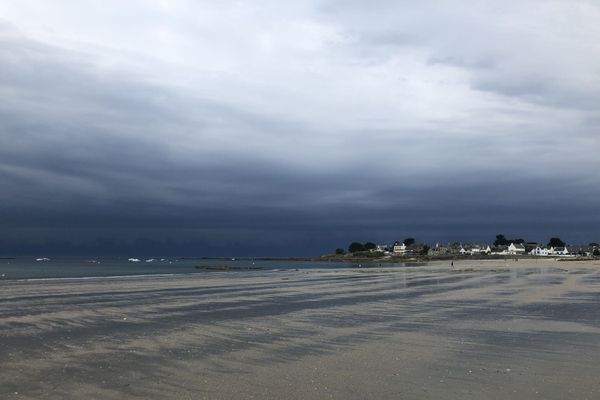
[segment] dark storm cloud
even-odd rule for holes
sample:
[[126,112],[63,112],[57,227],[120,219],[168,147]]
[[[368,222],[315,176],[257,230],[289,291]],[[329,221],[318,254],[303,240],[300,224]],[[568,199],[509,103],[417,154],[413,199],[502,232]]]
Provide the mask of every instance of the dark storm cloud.
[[[77,5],[57,16],[51,8],[39,11],[52,30],[40,30],[19,13],[19,7],[4,10],[14,22],[0,26],[0,222],[0,252],[122,252],[150,250],[183,254],[306,254],[324,252],[353,240],[394,241],[410,235],[422,240],[488,240],[499,232],[541,240],[558,234],[571,241],[598,240],[598,117],[598,53],[580,41],[581,32],[554,28],[530,17],[532,2],[493,9],[456,2],[452,9],[439,3],[378,2],[367,8],[360,3],[314,2],[288,9],[273,1],[252,9],[226,2],[216,6],[151,3],[146,7],[123,5],[123,12],[139,13],[129,26],[117,21],[109,33]],[[523,33],[529,24],[546,26],[546,36]],[[560,12],[566,5],[557,1],[544,16]],[[594,14],[582,20],[584,32]],[[557,61],[557,51],[568,54]],[[574,22],[581,16],[567,13]]]
[[[261,184],[253,181],[259,176],[269,181],[277,180],[281,172],[235,147],[221,148],[204,140],[205,130],[240,129],[255,133],[255,138],[262,136],[260,130],[289,129],[274,119],[263,119],[223,105],[198,99],[183,98],[165,89],[136,83],[134,76],[100,76],[83,63],[69,63],[69,57],[59,55],[65,52],[20,39],[2,42],[3,56],[12,58],[16,63],[2,65],[3,91],[8,94],[2,108],[2,133],[1,164],[8,181],[18,185],[21,179],[31,184],[19,188],[25,191],[55,189],[53,198],[80,196],[97,202],[132,197],[161,197],[164,193],[167,200],[182,200],[196,194],[195,200],[211,200],[196,197],[204,192],[208,198],[215,186],[235,185],[236,193],[241,194],[247,186]],[[191,155],[194,159],[181,161],[176,149],[186,131],[192,131],[197,147]],[[260,186],[249,191],[248,195],[260,195]],[[219,197],[216,201],[222,203],[227,200]],[[16,195],[20,191],[5,190]],[[37,196],[25,196],[37,200]],[[49,52],[53,56],[44,58]]]

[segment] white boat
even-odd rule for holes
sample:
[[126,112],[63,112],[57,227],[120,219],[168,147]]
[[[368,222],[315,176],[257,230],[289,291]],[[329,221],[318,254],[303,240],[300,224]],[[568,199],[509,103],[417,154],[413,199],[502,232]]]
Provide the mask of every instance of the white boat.
[[140,262],[140,259],[134,258],[129,258],[128,261],[133,262]]

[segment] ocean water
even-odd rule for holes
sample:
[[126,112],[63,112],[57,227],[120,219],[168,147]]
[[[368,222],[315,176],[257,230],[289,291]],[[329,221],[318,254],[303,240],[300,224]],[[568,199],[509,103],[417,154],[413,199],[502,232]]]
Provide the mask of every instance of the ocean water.
[[[53,257],[48,260],[38,261],[33,257],[18,257],[13,259],[0,259],[0,280],[70,278],[115,277],[166,274],[211,273],[216,271],[193,268],[197,266],[229,266],[242,268],[238,270],[232,270],[228,272],[246,271],[252,269],[272,270],[279,269],[334,268],[346,268],[359,267],[359,264],[336,262],[326,262],[283,260],[257,260],[245,258],[239,259],[199,259],[158,257],[146,258],[139,258],[140,262],[133,262],[125,258],[99,258],[87,259],[83,257]],[[401,264],[380,264],[386,267],[398,266]]]

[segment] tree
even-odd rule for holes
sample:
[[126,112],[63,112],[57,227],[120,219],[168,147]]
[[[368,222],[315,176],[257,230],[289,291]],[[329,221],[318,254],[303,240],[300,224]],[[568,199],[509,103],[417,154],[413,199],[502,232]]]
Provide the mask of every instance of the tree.
[[596,256],[600,256],[600,249],[596,249],[593,251],[593,255]]
[[368,242],[364,244],[365,251],[366,250],[375,250],[377,247],[376,243]]
[[421,249],[420,255],[427,255],[429,250],[430,250],[430,246],[426,245],[424,245],[422,251]]
[[563,242],[560,238],[556,237],[552,237],[554,238],[551,238],[547,246],[550,247],[563,247],[565,246],[565,242]]
[[405,246],[410,246],[414,244],[415,243],[415,239],[413,238],[406,238],[403,242]]
[[342,248],[337,248],[335,252],[335,254],[340,255],[344,255],[346,253],[344,249]]
[[598,243],[592,242],[591,244],[590,242],[588,246],[593,247],[599,247],[600,245]]
[[352,242],[349,247],[348,250],[350,253],[360,252],[361,251],[365,251],[365,248],[363,244],[358,242]]
[[506,239],[505,235],[501,234],[497,234],[499,235],[496,235],[496,239],[494,242],[494,246],[497,247],[502,246],[506,246],[510,244],[510,241]]

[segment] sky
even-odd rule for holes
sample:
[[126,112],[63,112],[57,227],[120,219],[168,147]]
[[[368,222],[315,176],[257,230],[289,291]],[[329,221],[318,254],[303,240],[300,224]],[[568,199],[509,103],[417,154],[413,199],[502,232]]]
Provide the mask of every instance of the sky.
[[0,254],[126,254],[236,255],[267,256],[324,254],[353,241],[388,243],[411,236],[422,242],[492,242],[496,234],[542,242],[555,235],[572,244],[600,240],[600,2],[589,0],[447,1],[335,0],[279,1],[75,0],[37,1],[0,2]]

